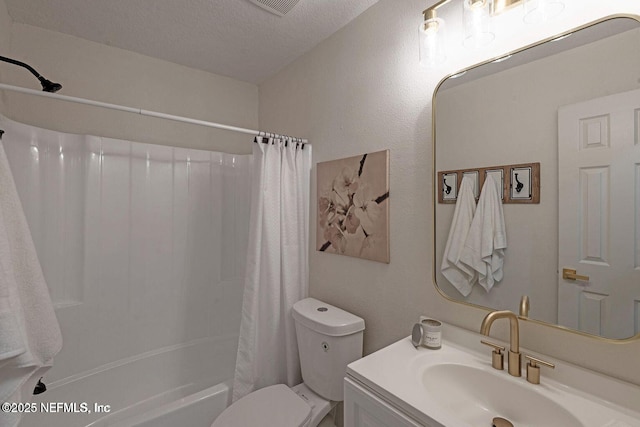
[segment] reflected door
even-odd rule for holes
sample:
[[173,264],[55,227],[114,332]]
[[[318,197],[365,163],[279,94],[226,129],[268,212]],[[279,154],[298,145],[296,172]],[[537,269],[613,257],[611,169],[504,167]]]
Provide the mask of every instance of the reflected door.
[[[640,298],[640,89],[559,108],[559,233],[558,324],[582,331],[611,338],[627,338],[639,332]],[[562,268],[575,269],[578,275],[588,276],[588,280],[582,279],[573,280],[563,278]]]

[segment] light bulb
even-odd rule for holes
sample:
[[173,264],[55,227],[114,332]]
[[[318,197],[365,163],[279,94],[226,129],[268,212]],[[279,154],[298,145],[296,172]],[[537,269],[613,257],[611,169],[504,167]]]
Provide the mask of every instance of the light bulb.
[[463,43],[465,47],[472,48],[478,48],[489,44],[495,37],[490,27],[490,10],[488,0],[464,0],[463,5],[464,24],[465,34]]
[[420,63],[422,66],[429,67],[444,62],[445,58],[444,48],[445,40],[445,22],[440,18],[434,17],[425,20],[419,27],[420,55]]

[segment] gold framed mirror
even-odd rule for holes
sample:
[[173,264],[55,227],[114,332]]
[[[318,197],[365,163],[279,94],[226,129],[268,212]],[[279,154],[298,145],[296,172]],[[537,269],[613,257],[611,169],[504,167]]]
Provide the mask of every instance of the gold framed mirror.
[[[434,281],[439,292],[449,300],[491,309],[508,309],[519,313],[521,297],[528,296],[531,309],[521,317],[575,331],[618,341],[640,338],[640,23],[635,16],[615,16],[597,21],[512,53],[498,60],[469,67],[442,80],[433,94],[434,186]],[[465,278],[471,290],[459,284],[457,276],[445,273],[448,268],[467,270],[474,263],[461,261],[459,247],[464,247],[472,219],[454,219],[462,179],[456,179],[453,188],[456,204],[439,202],[439,192],[452,186],[440,182],[439,171],[485,171],[499,165],[517,165],[539,163],[539,203],[505,204],[501,207],[507,244],[493,286],[484,286],[469,273]],[[526,170],[515,170],[504,167],[502,174],[506,193],[533,183]],[[473,255],[490,270],[498,268],[489,261],[498,250]],[[474,198],[480,195],[482,179],[473,177]]]

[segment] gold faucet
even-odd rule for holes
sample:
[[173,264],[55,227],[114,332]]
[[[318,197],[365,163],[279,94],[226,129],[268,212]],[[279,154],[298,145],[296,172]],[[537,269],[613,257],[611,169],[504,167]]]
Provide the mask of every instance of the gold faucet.
[[519,349],[519,329],[518,318],[515,313],[507,310],[501,311],[493,311],[486,315],[481,324],[480,333],[484,335],[489,336],[491,326],[495,320],[502,318],[508,318],[510,322],[510,348],[508,354],[508,371],[511,376],[521,377],[521,355]]

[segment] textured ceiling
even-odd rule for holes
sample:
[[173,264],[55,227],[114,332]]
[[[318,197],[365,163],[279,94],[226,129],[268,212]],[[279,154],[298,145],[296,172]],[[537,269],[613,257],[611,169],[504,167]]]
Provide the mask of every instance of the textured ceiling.
[[276,73],[283,67],[341,28],[379,0],[301,0],[285,17],[279,17],[266,11],[246,0],[190,0],[186,1],[164,0],[5,0],[10,15],[14,21],[68,34],[195,68],[253,83],[260,83]]

